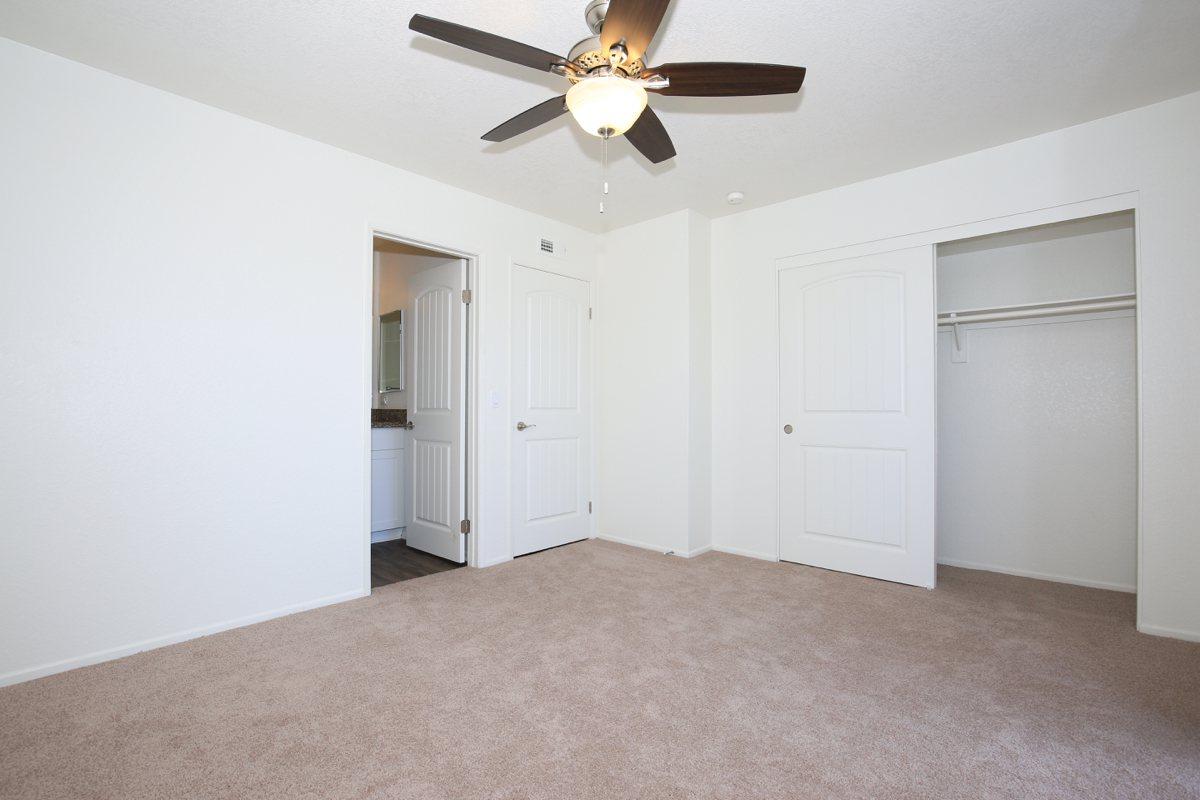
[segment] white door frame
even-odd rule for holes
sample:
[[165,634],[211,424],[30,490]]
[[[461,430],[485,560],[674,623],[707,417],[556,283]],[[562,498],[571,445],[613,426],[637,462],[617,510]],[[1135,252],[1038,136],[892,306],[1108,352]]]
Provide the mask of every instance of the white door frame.
[[[1134,213],[1135,293],[1141,298],[1140,212],[1140,192],[1131,192],[1100,197],[878,240],[778,257],[774,259],[777,276],[782,270],[925,245],[937,245],[953,241],[1130,210]],[[1137,556],[1136,583],[1139,590],[1142,584],[1143,474],[1142,442],[1143,438],[1142,392],[1142,314],[1140,306],[1135,316],[1136,360],[1137,496],[1136,521]],[[782,547],[781,480],[782,455],[779,440],[776,436],[776,531],[774,560],[779,561]],[[775,282],[774,314],[777,344],[780,331],[779,306],[779,278]],[[778,343],[776,349],[776,397],[778,392],[781,365]],[[783,410],[776,398],[776,431],[783,425]],[[1141,627],[1141,595],[1138,591],[1138,626]],[[936,319],[930,319],[929,324],[936,327]]]
[[393,233],[373,225],[368,225],[366,241],[366,266],[364,312],[365,329],[364,341],[366,385],[362,461],[365,466],[363,526],[363,580],[364,594],[371,594],[371,567],[370,514],[371,412],[374,389],[371,379],[373,357],[374,239],[379,238],[443,254],[450,258],[461,258],[466,264],[465,288],[472,292],[471,302],[465,305],[466,335],[463,342],[466,348],[465,449],[465,518],[472,520],[472,530],[466,541],[467,566],[478,567],[478,538],[482,533],[476,519],[480,496],[478,474],[479,430],[478,405],[476,401],[479,382],[478,361],[478,318],[475,310],[479,304],[478,255],[459,248]]

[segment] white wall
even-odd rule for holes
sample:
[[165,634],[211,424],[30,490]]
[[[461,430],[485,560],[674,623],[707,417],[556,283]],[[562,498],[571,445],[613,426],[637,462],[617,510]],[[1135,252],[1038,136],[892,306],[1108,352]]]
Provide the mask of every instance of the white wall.
[[[950,328],[938,329],[937,549],[939,562],[1129,591],[1136,587],[1137,464],[1135,318],[1131,311],[960,326],[966,361],[953,362],[954,334]],[[955,242],[939,248],[937,287],[940,310],[1052,301],[1130,292],[1134,289],[1135,263],[1132,214],[1119,214]]]
[[713,317],[713,417],[722,423],[713,428],[714,545],[777,558],[777,415],[776,258],[903,236],[908,243],[939,242],[945,228],[1136,191],[1138,215],[1140,349],[1142,374],[1142,517],[1138,621],[1143,631],[1200,639],[1200,494],[1194,486],[1200,471],[1200,415],[1195,411],[1200,389],[1200,319],[1193,309],[1200,287],[1200,93],[943,162],[715,220],[712,227]]
[[968,362],[951,364],[953,334],[945,330],[938,335],[937,555],[938,562],[1133,592],[1136,585],[1136,393],[1135,320],[1130,312],[1119,316],[989,325],[962,329],[968,341]]
[[712,446],[711,386],[713,377],[711,367],[711,271],[710,267],[711,229],[708,219],[690,211],[688,229],[688,269],[687,276],[689,327],[689,383],[688,412],[689,416],[688,447],[689,485],[688,546],[690,555],[709,550],[712,544],[711,464]]
[[608,232],[604,237],[598,286],[599,486],[598,532],[602,537],[680,555],[696,553],[709,547],[709,397],[708,220],[688,210]]
[[[0,286],[0,631],[0,682],[10,682],[300,608],[357,596],[366,590],[367,492],[371,303],[371,228],[479,255],[478,318],[482,389],[508,394],[509,267],[513,259],[593,279],[597,238],[579,230],[17,44],[0,39]],[[478,407],[480,502],[473,514],[481,564],[508,559],[508,411],[506,401],[497,409]],[[533,246],[542,234],[566,243],[566,259],[543,259]]]
[[1134,217],[1130,211],[1111,214],[945,243],[938,246],[938,281],[937,302],[938,312],[1135,293],[1135,263]]

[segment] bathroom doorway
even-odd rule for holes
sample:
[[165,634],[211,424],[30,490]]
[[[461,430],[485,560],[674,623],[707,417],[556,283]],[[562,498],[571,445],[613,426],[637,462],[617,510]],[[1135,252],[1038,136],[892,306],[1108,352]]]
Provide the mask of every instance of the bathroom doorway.
[[369,575],[372,588],[455,568],[468,563],[467,462],[469,287],[471,260],[465,256],[376,234],[372,240],[372,329]]

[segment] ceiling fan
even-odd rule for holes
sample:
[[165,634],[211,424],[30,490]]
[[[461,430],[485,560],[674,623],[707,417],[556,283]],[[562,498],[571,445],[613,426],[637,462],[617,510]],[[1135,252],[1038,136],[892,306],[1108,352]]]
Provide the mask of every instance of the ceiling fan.
[[671,0],[591,0],[585,10],[585,20],[594,35],[576,44],[565,57],[499,36],[419,14],[412,16],[409,26],[412,30],[487,55],[565,77],[572,84],[565,95],[552,98],[510,119],[483,135],[484,141],[501,142],[548,122],[568,111],[586,132],[606,140],[622,134],[653,164],[675,157],[675,148],[660,119],[647,104],[647,92],[680,96],[745,96],[796,93],[801,87],[806,71],[803,67],[756,63],[716,62],[686,62],[647,66],[644,60],[648,46],[659,26]]

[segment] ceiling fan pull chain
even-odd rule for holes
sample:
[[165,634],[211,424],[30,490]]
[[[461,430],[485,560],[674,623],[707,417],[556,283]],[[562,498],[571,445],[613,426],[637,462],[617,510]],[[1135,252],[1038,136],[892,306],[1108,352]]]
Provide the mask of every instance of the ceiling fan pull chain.
[[600,213],[605,214],[605,198],[609,192],[609,187],[607,179],[608,161],[608,149],[609,135],[604,135],[601,137],[602,147],[602,193],[600,203]]

